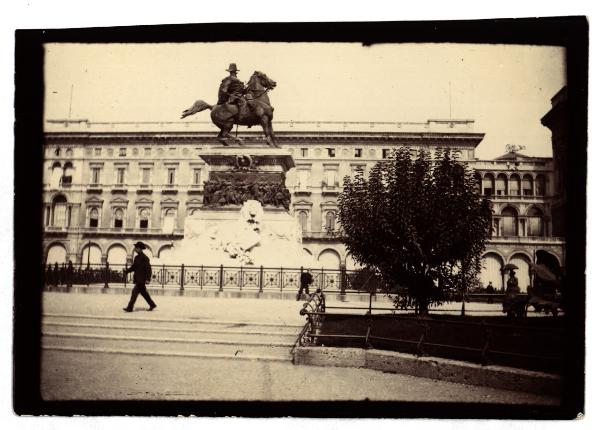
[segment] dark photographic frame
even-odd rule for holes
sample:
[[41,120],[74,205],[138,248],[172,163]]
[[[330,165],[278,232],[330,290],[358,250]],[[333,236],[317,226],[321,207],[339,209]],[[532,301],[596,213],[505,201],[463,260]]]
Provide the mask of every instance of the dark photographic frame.
[[14,308],[13,408],[16,413],[22,415],[171,415],[274,417],[397,417],[555,419],[572,419],[584,411],[585,288],[572,288],[567,296],[568,357],[560,406],[550,407],[513,406],[496,404],[368,402],[319,402],[319,408],[311,402],[289,402],[71,401],[52,402],[42,400],[40,393],[40,331],[42,274],[38,262],[42,261],[41,248],[27,244],[41,243],[41,212],[43,145],[43,67],[44,63],[43,44],[53,42],[91,43],[214,42],[218,41],[359,42],[368,45],[380,43],[429,42],[553,45],[566,47],[567,67],[569,140],[573,145],[568,154],[568,170],[567,187],[568,203],[566,242],[566,265],[571,285],[585,286],[586,244],[585,240],[586,198],[588,68],[588,23],[586,17],[553,17],[545,18],[499,19],[463,21],[320,23],[192,24],[81,29],[17,30],[15,36],[15,115]]

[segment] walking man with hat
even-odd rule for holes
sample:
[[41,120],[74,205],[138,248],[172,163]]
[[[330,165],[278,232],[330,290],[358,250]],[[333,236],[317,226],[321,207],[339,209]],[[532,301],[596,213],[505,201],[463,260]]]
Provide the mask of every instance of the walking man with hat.
[[133,289],[129,303],[123,310],[127,312],[132,312],[136,300],[138,295],[141,294],[142,296],[150,306],[148,311],[152,311],[157,306],[150,296],[146,288],[146,282],[151,279],[152,272],[149,258],[142,251],[147,247],[140,241],[134,244],[134,249],[136,253],[132,266],[126,269],[125,268],[125,273],[134,272],[133,280],[135,285]]

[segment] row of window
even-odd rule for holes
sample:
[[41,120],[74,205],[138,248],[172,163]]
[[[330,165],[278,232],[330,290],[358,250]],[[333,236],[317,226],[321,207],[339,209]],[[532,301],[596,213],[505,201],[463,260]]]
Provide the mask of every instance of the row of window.
[[[53,166],[50,184],[50,188],[57,188],[61,185],[70,185],[72,181],[73,167],[68,162],[65,167],[61,167],[59,163]],[[121,166],[117,166],[114,171],[114,184],[119,185],[127,185],[127,167]],[[102,167],[96,166],[90,167],[90,179],[89,183],[92,185],[98,185],[102,184],[102,175],[103,171]],[[152,168],[143,166],[140,170],[139,184],[148,185],[152,184]],[[173,167],[166,168],[165,185],[177,185],[177,169]],[[202,185],[202,168],[193,168],[191,177],[192,185]]]
[[[52,227],[70,227],[72,223],[71,220],[72,216],[71,209],[64,196],[57,196],[52,205],[46,213],[45,225]],[[166,208],[163,213],[161,229],[166,233],[172,233],[176,226],[176,210],[172,208]],[[137,214],[136,227],[142,229],[147,229],[151,227],[152,211],[148,208],[139,208]],[[93,228],[97,228],[100,224],[101,211],[100,207],[93,206],[88,208],[86,226]],[[124,227],[126,213],[124,208],[116,207],[112,211],[111,227],[118,228]]]
[[[55,198],[51,207],[46,214],[45,225],[55,227],[69,227],[71,224],[71,208],[67,203],[65,196],[60,195]],[[176,227],[177,210],[173,208],[167,208],[163,210],[162,219],[162,230],[166,232],[172,232]],[[146,207],[137,209],[136,228],[145,229],[151,228],[152,210]],[[91,228],[96,228],[100,226],[101,210],[100,206],[89,206],[87,212],[87,226]],[[111,213],[112,217],[110,225],[115,228],[123,228],[125,225],[126,209],[122,207],[114,207]],[[324,211],[322,224],[324,231],[336,231],[336,212],[333,210]],[[305,210],[300,210],[295,213],[303,232],[309,231],[310,219],[309,211]],[[196,210],[191,210],[190,215],[194,215]]]
[[[494,217],[492,227],[494,236],[547,236],[547,228],[542,211],[535,207],[530,208],[525,217],[519,217],[517,211],[511,207],[505,207],[499,217]],[[46,225],[56,227],[69,227],[71,223],[71,209],[64,196],[57,196],[54,200],[53,205],[46,215]],[[176,226],[177,211],[172,208],[165,208],[163,214],[161,227],[164,233],[172,233]],[[136,226],[141,229],[147,229],[151,227],[152,212],[150,208],[140,208],[137,212]],[[336,232],[336,211],[328,210],[323,213],[323,220],[322,227],[325,232]],[[124,227],[126,213],[124,208],[116,207],[112,211],[111,227],[118,228]],[[93,206],[88,209],[87,225],[92,228],[97,228],[100,224],[100,207]],[[310,212],[306,210],[297,210],[296,215],[303,232],[310,231]],[[194,214],[193,210],[190,215]]]
[[[172,233],[176,227],[176,209],[169,208],[164,211],[161,228],[164,233]],[[152,216],[152,211],[148,208],[142,208],[138,210],[137,228],[146,229],[150,228],[150,224]],[[125,210],[122,208],[115,208],[112,213],[111,227],[120,228],[124,227],[125,219]],[[100,209],[97,207],[92,207],[89,209],[88,226],[92,228],[98,228],[100,221]]]
[[546,236],[549,232],[542,212],[539,208],[533,207],[529,209],[526,216],[520,218],[515,208],[509,207],[505,207],[501,212],[499,217],[494,217],[492,221],[492,232],[493,236]]
[[[152,147],[145,147],[141,150],[137,148],[120,147],[116,149],[118,157],[126,157],[129,149],[131,155],[136,156],[141,155],[150,157],[152,154]],[[95,148],[86,148],[87,155],[93,155],[100,158],[103,154],[103,148],[97,147]],[[367,151],[362,148],[354,148],[347,151],[353,151],[354,158],[362,158]],[[322,148],[329,158],[336,158],[336,148],[332,147]],[[379,151],[382,159],[388,158],[391,153],[392,149],[388,148],[383,148]],[[309,148],[303,147],[299,149],[301,157],[305,158],[309,157]],[[111,147],[104,148],[107,156],[113,156],[115,149]],[[369,157],[373,158],[377,156],[377,151],[372,148],[368,150]],[[67,148],[64,153],[67,157],[73,157],[73,149]],[[171,146],[168,150],[169,155],[176,155],[177,148]],[[313,148],[315,157],[321,156],[321,148]],[[54,148],[54,155],[60,157],[62,153],[61,148]],[[162,155],[164,150],[161,148],[157,148],[157,155]],[[415,149],[411,152],[416,156],[418,150]],[[184,148],[184,155],[188,154],[189,150]],[[345,148],[343,155],[348,155]]]
[[531,175],[526,174],[522,177],[514,173],[509,177],[501,173],[496,178],[491,174],[487,174],[482,178],[478,175],[476,176],[479,182],[479,186],[482,194],[489,196],[497,195],[500,196],[505,195],[522,196],[545,196],[547,193],[546,186],[547,188],[546,177],[543,175],[537,175],[534,180]]
[[[51,210],[47,215],[46,225],[56,227],[70,227],[70,208],[68,208],[65,200],[59,200],[53,205]],[[162,219],[162,227],[163,232],[172,232],[176,227],[176,209],[169,208],[164,211]],[[140,229],[147,229],[151,227],[152,211],[148,208],[140,208],[137,213],[136,227]],[[118,207],[112,211],[111,227],[116,228],[123,228],[125,224],[125,209]],[[323,230],[327,232],[332,232],[336,231],[336,215],[335,211],[325,211],[324,216]],[[88,211],[88,219],[87,226],[91,228],[95,228],[99,227],[101,210],[99,207],[90,207]],[[303,233],[309,231],[309,213],[305,210],[297,211],[297,217]],[[190,215],[194,214],[193,210]]]
[[[323,231],[332,233],[337,230],[336,225],[337,217],[336,212],[332,210],[328,210],[323,213],[322,227]],[[298,219],[301,229],[303,233],[310,231],[310,215],[309,211],[305,210],[296,211],[296,218]]]
[[[127,167],[117,167],[115,170],[115,184],[120,185],[125,185],[127,182]],[[140,170],[140,184],[149,185],[152,183],[152,168],[148,167],[142,167]],[[171,167],[166,169],[165,185],[177,185],[177,168]],[[101,184],[102,174],[102,167],[91,167],[91,184],[96,185]],[[194,168],[192,171],[192,185],[201,185],[202,177],[202,169],[198,168]]]
[[[388,158],[392,154],[393,148],[381,148],[380,153],[382,159]],[[336,148],[332,147],[327,147],[323,149],[329,158],[336,158]],[[367,152],[362,148],[353,148],[353,152],[354,158],[362,158],[363,154]],[[309,148],[304,147],[299,149],[301,158],[309,158]],[[373,148],[368,150],[369,157],[372,158],[376,157],[377,151]],[[321,156],[321,148],[314,148],[313,151],[314,156],[319,157]],[[342,156],[348,156],[351,149],[344,148]],[[411,153],[413,157],[416,157],[418,153],[418,149],[412,149]]]
[[[64,169],[57,165],[53,170],[50,184],[51,188],[58,188],[60,185],[71,184],[73,171],[72,167]],[[324,177],[321,185],[329,188],[338,187],[340,183],[338,179],[338,170],[334,169],[326,168]],[[129,182],[127,176],[128,172],[127,167],[121,166],[117,166],[114,170],[114,179],[113,183],[117,185],[125,185]],[[311,173],[310,169],[302,168],[297,169],[297,186],[302,189],[308,188]],[[92,166],[90,169],[90,185],[102,185],[103,181],[103,168],[99,166]],[[139,185],[151,185],[153,180],[152,175],[154,170],[150,167],[140,167]],[[165,185],[175,185],[178,183],[177,172],[177,168],[166,168]],[[201,168],[193,168],[191,174],[191,184],[199,186],[203,183],[203,172]],[[364,166],[351,166],[352,176],[364,173]]]

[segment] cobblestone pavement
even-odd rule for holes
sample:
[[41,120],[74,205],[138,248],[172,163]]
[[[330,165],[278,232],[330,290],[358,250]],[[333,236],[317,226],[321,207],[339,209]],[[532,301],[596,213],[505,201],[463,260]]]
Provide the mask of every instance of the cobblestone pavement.
[[[138,355],[133,351],[126,353],[89,352],[45,349],[42,353],[42,396],[48,400],[149,399],[162,400],[362,400],[453,401],[553,405],[558,404],[558,399],[553,397],[445,382],[365,369],[304,366],[294,366],[291,362],[254,359],[245,360],[226,358]],[[273,299],[248,299],[160,296],[155,298],[159,308],[152,312],[145,312],[146,305],[140,297],[134,313],[126,314],[122,310],[129,298],[121,294],[71,294],[46,292],[43,296],[43,309],[45,314],[71,314],[90,315],[106,318],[127,316],[127,322],[135,324],[135,318],[158,325],[177,319],[195,319],[203,321],[221,321],[271,323],[287,327],[291,331],[299,330],[305,319],[298,314],[301,302]]]

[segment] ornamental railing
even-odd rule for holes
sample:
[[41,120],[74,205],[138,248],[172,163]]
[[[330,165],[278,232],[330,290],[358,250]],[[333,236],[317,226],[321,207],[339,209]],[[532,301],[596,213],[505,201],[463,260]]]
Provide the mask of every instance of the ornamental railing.
[[[309,271],[313,278],[313,283],[309,285],[309,289],[343,293],[350,288],[350,284],[355,272],[342,269],[271,267],[257,266],[195,266],[183,265],[152,265],[152,277],[146,285],[165,288],[178,288],[182,290],[188,288],[225,290],[268,291],[297,291],[300,287],[300,276],[303,271]],[[44,266],[44,277],[46,285],[63,285],[67,286],[78,285],[103,284],[108,288],[110,284],[116,284],[131,285],[133,281],[133,273],[125,274],[126,265],[112,264],[85,264],[69,266],[65,264]]]

